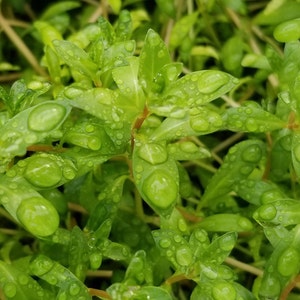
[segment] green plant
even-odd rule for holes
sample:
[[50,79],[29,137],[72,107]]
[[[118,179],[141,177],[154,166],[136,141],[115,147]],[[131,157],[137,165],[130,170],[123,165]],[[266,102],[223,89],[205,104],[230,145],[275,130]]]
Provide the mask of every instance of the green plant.
[[[9,43],[1,45],[3,78],[20,69],[22,78],[0,87],[0,200],[1,204],[0,253],[0,286],[3,299],[213,299],[296,299],[299,295],[298,287],[300,266],[299,213],[300,140],[299,129],[299,3],[294,1],[262,3],[257,6],[246,1],[156,1],[154,11],[146,11],[146,1],[115,1],[101,3],[73,1],[55,2],[38,12],[38,16],[23,32],[25,43],[17,35],[4,15],[18,9],[18,4],[3,2],[0,23],[4,32],[24,57],[13,63],[4,57],[10,49]],[[25,42],[34,45],[31,52]]]

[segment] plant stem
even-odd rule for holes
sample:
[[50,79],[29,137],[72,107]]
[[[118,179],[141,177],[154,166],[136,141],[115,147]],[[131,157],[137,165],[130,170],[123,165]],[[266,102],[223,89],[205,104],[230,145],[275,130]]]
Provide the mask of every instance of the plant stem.
[[250,265],[237,260],[231,257],[227,257],[225,260],[226,263],[237,268],[250,273],[258,276],[262,276],[263,274],[263,270],[257,268]]
[[5,33],[8,37],[15,45],[22,55],[26,58],[29,63],[38,74],[44,77],[48,77],[47,73],[45,71],[39,64],[37,60],[33,54],[22,40],[10,26],[6,19],[4,17],[0,11],[0,25]]

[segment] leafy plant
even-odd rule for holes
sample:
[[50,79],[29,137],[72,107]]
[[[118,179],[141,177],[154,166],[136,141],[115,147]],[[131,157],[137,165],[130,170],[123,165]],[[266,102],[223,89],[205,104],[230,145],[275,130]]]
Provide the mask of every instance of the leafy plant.
[[[156,1],[151,10],[146,1],[55,1],[44,7],[27,6],[28,16],[21,11],[25,1],[2,2],[0,17],[1,35],[1,52],[0,170],[1,227],[0,232],[0,299],[195,299],[297,299],[300,267],[299,214],[300,139],[299,128],[299,2],[285,0],[256,3],[249,1]],[[18,53],[14,62],[9,54],[12,48]],[[30,22],[15,19],[19,16],[31,18]]]

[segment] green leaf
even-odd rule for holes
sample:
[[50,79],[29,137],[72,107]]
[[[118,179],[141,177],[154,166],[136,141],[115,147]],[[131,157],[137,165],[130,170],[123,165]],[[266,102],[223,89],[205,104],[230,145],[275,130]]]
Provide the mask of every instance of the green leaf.
[[146,94],[149,94],[155,86],[154,82],[154,78],[157,76],[158,72],[162,69],[164,65],[171,63],[171,59],[166,46],[158,34],[154,30],[150,29],[147,33],[144,43],[144,45],[141,51],[140,55],[139,76],[141,84]]
[[260,25],[275,25],[288,20],[295,18],[300,17],[300,13],[299,11],[300,7],[300,3],[292,1],[277,1],[278,3],[276,6],[275,1],[271,1],[269,5],[254,18],[254,23]]
[[169,216],[178,199],[179,193],[179,182],[178,169],[176,163],[172,158],[168,157],[166,146],[164,144],[144,142],[144,141],[136,139],[133,154],[133,173],[137,187],[144,200],[159,214],[165,216]]
[[202,254],[202,259],[205,264],[221,264],[229,255],[236,243],[237,239],[237,233],[235,232],[228,232],[213,240],[209,246],[205,250]]
[[265,204],[261,206],[254,212],[253,217],[257,222],[263,226],[271,226],[278,225],[287,226],[297,224],[300,222],[300,206],[298,200],[290,199],[280,199],[282,200],[277,200],[270,203]]
[[64,101],[46,101],[25,110],[19,113],[0,128],[0,156],[3,160],[2,163],[9,162],[14,156],[22,156],[26,154],[27,148],[29,146],[43,141],[47,138],[54,136],[60,135],[59,128],[65,120],[70,112],[70,106]]
[[60,40],[55,39],[52,43],[57,53],[61,60],[65,62],[72,70],[78,72],[92,80],[96,80],[96,73],[98,68],[96,64],[91,60],[86,52],[74,44],[68,41]]
[[53,43],[51,43],[55,40],[61,40],[63,39],[61,34],[55,27],[51,26],[52,25],[48,23],[43,21],[36,21],[34,24],[34,26],[38,31],[41,36],[43,43],[48,46],[52,48],[53,48]]
[[233,214],[214,214],[216,215],[209,216],[205,218],[197,225],[198,227],[207,231],[226,232],[230,231],[241,232],[250,231],[253,229],[253,225],[249,219],[239,215]]
[[119,89],[120,93],[116,100],[116,105],[126,111],[126,120],[131,121],[135,119],[143,110],[145,105],[146,100],[142,89],[139,83],[137,77],[139,64],[138,59],[133,57],[128,59],[129,65],[116,68],[112,70],[112,76]]
[[43,289],[37,282],[37,281],[32,278],[28,275],[22,271],[10,264],[0,261],[0,286],[3,293],[6,299],[19,300],[26,300],[30,299],[34,300],[43,299],[47,300],[53,299],[53,295],[48,292],[48,291]]
[[300,266],[299,239],[299,225],[292,230],[288,232],[290,233],[284,235],[284,238],[281,238],[273,250],[271,255],[268,260],[266,264],[265,269],[261,283],[259,289],[259,297],[274,298],[281,294],[283,290],[294,276],[299,273]]
[[170,49],[173,50],[179,46],[180,44],[181,46],[182,41],[188,34],[196,22],[198,18],[199,12],[195,12],[188,15],[183,16],[180,20],[177,21],[172,29],[170,37]]
[[257,206],[271,202],[281,199],[286,198],[284,194],[276,184],[271,181],[256,180],[248,178],[240,181],[234,187],[235,192],[241,197],[248,202]]
[[205,104],[227,93],[237,85],[238,80],[229,74],[221,71],[213,70],[203,70],[201,71],[193,72],[184,76],[176,81],[172,82],[165,90],[163,94],[163,103],[176,105],[182,107],[197,107],[201,105]]
[[199,205],[202,206],[212,206],[213,200],[219,197],[223,196],[232,191],[234,185],[238,182],[248,177],[261,160],[264,154],[264,145],[261,141],[257,140],[247,140],[239,143],[230,148],[226,156],[222,165],[214,175],[209,182],[208,186],[206,188]]
[[184,237],[183,237],[176,231],[165,229],[159,229],[161,230],[156,230],[152,232],[153,237],[157,246],[160,250],[161,254],[172,264],[176,271],[187,273],[188,269],[194,262],[193,253],[188,243]]
[[120,12],[120,10],[122,5],[122,1],[120,0],[108,0],[108,2],[112,9],[115,14],[121,13]]
[[285,122],[281,120],[274,115],[264,110],[259,106],[251,102],[247,102],[243,106],[235,108],[230,108],[225,111],[222,116],[224,124],[224,127],[232,131],[253,132],[264,132],[276,130],[280,129],[286,126]]
[[[205,106],[201,107],[195,108],[185,112],[183,116],[167,117],[161,124],[158,128],[154,130],[150,137],[154,141],[172,140],[179,139],[183,137],[205,135],[216,131],[222,128],[223,122],[221,116],[215,111]],[[171,113],[169,110],[168,115]]]
[[48,257],[41,254],[33,257],[29,267],[31,274],[40,278],[50,284],[60,288],[56,298],[68,299],[73,300],[82,298],[87,300],[92,298],[89,294],[86,286],[70,271],[59,263],[52,260]]
[[69,10],[74,9],[81,6],[81,4],[77,1],[60,1],[62,2],[52,4],[44,11],[41,17],[41,20],[46,20],[52,18]]

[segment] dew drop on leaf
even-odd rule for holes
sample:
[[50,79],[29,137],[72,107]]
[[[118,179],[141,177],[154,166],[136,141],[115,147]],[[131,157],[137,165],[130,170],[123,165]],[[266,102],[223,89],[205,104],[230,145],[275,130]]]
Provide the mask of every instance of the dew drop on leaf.
[[222,237],[219,242],[219,246],[222,251],[231,251],[232,247],[233,248],[235,244],[235,237],[234,239],[232,235],[229,235]]
[[251,222],[251,221],[244,217],[240,217],[238,220],[238,222],[237,222],[240,227],[244,230],[246,231],[250,231],[253,227],[252,223]]
[[90,133],[94,132],[95,128],[93,125],[89,124],[90,125],[86,125],[85,130],[86,132]]
[[165,172],[161,170],[154,170],[144,181],[142,188],[142,190],[152,204],[160,208],[167,208],[173,204],[174,204],[177,199],[178,191],[178,187],[172,176]]
[[225,282],[219,282],[215,284],[214,285],[212,289],[212,293],[214,300],[225,300],[223,299],[230,300],[235,300],[236,298],[236,291],[232,285],[232,284],[229,283],[224,281]]
[[260,160],[262,155],[262,151],[260,147],[257,145],[251,145],[245,149],[242,154],[242,159],[246,162],[254,163],[259,161]]
[[5,284],[3,289],[4,293],[7,298],[11,298],[15,297],[15,296],[17,293],[17,288],[15,284],[11,282],[9,282]]
[[74,169],[69,167],[65,167],[64,169],[63,167],[63,175],[66,179],[71,180],[75,178],[76,174]]
[[183,247],[179,247],[176,251],[176,260],[179,265],[184,266],[189,266],[192,262],[193,256],[191,250],[189,248],[182,246]]
[[166,238],[165,238],[159,241],[159,243],[160,247],[163,248],[169,248],[171,245],[171,240]]
[[293,247],[289,247],[282,253],[278,259],[277,265],[277,269],[279,273],[283,276],[290,276],[294,274],[297,274],[299,270],[300,260],[299,254],[297,250]]
[[45,103],[39,105],[33,109],[30,113],[28,117],[28,125],[29,129],[30,129],[37,132],[49,131],[55,129],[64,118],[66,114],[66,108],[63,106],[56,103]]
[[101,147],[101,142],[99,138],[97,137],[89,137],[88,142],[87,144],[90,149],[93,150],[99,150]]
[[28,275],[27,277],[25,274],[21,274],[18,278],[18,282],[22,285],[27,285],[29,281]]
[[49,158],[43,157],[37,157],[29,161],[25,170],[24,177],[32,184],[38,187],[51,187],[55,185],[60,181],[62,177],[62,173],[61,169],[55,161]]
[[76,283],[71,283],[69,288],[69,292],[71,296],[75,296],[79,294],[80,290],[80,286]]
[[187,225],[183,219],[179,219],[177,225],[177,226],[179,230],[179,231],[184,232],[186,232],[188,228]]
[[208,121],[205,120],[199,116],[195,116],[197,117],[191,117],[190,120],[190,125],[192,129],[198,132],[205,131],[209,130],[210,125]]
[[178,145],[180,145],[180,149],[185,152],[190,153],[194,153],[198,151],[199,149],[194,143],[190,141],[185,141],[187,142],[182,142]]
[[168,157],[166,149],[162,146],[158,144],[152,143],[150,144],[145,144],[141,146],[138,152],[139,157],[148,162],[154,165],[162,163],[166,161]]
[[34,197],[23,200],[19,206],[16,213],[18,219],[28,231],[37,236],[48,236],[54,233],[58,227],[59,223],[59,217],[57,212],[50,202],[43,198],[39,197]]
[[254,132],[258,130],[258,126],[254,119],[250,118],[248,120],[247,118],[245,125],[246,125],[246,129],[251,132]]
[[51,270],[54,265],[54,263],[51,259],[46,256],[42,255],[41,255],[34,259],[30,265],[30,268],[33,274],[37,276],[41,276],[45,274]]
[[201,75],[198,81],[198,88],[200,92],[206,94],[210,94],[215,92],[224,85],[228,83],[228,78],[227,74],[220,72],[208,70],[202,74]]
[[263,221],[269,221],[273,220],[276,216],[277,215],[277,211],[274,205],[270,204],[267,204],[262,206],[254,213],[254,217],[256,217],[256,216]]

